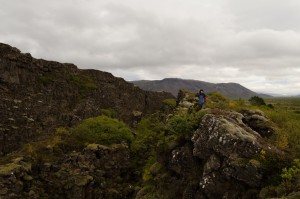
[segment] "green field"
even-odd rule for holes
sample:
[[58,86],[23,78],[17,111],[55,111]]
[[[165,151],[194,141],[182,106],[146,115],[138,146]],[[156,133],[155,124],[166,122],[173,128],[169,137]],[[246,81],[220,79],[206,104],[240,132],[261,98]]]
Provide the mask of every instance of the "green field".
[[272,104],[273,105],[278,109],[295,112],[296,113],[300,114],[300,97],[275,97],[273,98],[266,98],[265,100],[268,104]]
[[269,98],[265,99],[267,104],[271,104],[275,107],[273,109],[262,107],[260,107],[276,125],[278,128],[276,135],[276,140],[277,146],[282,149],[288,149],[295,159],[300,157],[300,98],[292,97],[277,97],[275,98]]

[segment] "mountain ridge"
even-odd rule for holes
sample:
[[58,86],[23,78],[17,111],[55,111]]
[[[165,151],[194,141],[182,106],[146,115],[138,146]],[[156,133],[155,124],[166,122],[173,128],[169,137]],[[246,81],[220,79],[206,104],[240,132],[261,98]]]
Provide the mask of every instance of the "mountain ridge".
[[257,93],[237,83],[232,82],[226,83],[213,83],[197,80],[190,79],[172,78],[165,78],[161,80],[144,80],[130,81],[141,88],[145,90],[154,91],[162,91],[169,92],[176,96],[180,89],[185,89],[194,92],[198,92],[202,88],[206,93],[213,92],[219,92],[225,96],[229,98],[234,99],[241,98],[248,99],[256,95],[262,97],[271,97],[270,95],[262,94]]

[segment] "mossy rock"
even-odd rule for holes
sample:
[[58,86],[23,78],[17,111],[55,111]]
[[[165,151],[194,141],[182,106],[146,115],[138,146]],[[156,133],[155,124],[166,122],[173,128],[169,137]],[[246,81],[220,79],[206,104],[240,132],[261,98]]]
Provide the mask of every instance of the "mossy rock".
[[33,180],[33,177],[29,175],[27,175],[27,174],[23,176],[23,178],[25,181],[29,181]]
[[292,193],[291,193],[287,196],[283,198],[285,199],[299,199],[300,197],[300,192],[294,192]]
[[142,112],[138,111],[133,111],[132,113],[134,117],[141,117],[142,116]]
[[153,175],[157,175],[160,171],[162,169],[162,165],[159,163],[157,162],[153,164],[150,168],[150,173]]
[[255,159],[241,158],[238,158],[234,159],[231,163],[232,165],[237,166],[244,167],[248,165],[254,166],[256,168],[261,168],[262,166],[262,165],[259,161]]
[[109,149],[109,147],[103,145],[97,144],[88,144],[86,148],[84,149],[87,150],[96,151],[100,149]]
[[261,162],[257,161],[259,160],[252,159],[248,162],[257,168],[261,168],[262,166]]
[[18,164],[14,163],[8,163],[10,164],[2,165],[0,167],[0,176],[8,176],[12,174],[13,173],[19,173],[21,170],[22,166]]
[[93,177],[89,175],[84,175],[86,176],[76,176],[75,179],[75,184],[78,186],[84,186],[86,185],[93,180]]
[[244,167],[245,166],[249,163],[249,159],[245,158],[235,158],[232,162],[231,160],[231,164],[235,166],[240,166]]
[[252,134],[249,133],[242,128],[228,121],[224,118],[220,120],[222,122],[221,126],[226,132],[227,133],[234,137],[238,137],[240,139],[244,141],[247,141],[253,143],[257,141],[256,137]]
[[112,188],[108,190],[108,198],[114,199],[115,198],[121,198],[121,193],[116,189],[114,189]]
[[136,196],[136,199],[143,199],[147,198],[147,194],[152,193],[154,189],[155,188],[151,185],[147,185],[143,187],[138,191],[138,192]]

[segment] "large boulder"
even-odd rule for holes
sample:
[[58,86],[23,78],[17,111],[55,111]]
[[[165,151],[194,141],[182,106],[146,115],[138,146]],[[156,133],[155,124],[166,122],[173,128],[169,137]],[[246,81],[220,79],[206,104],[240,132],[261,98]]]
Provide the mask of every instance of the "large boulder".
[[199,158],[204,162],[203,171],[201,176],[199,193],[205,198],[248,198],[257,197],[258,191],[262,185],[264,170],[261,163],[256,157],[263,151],[267,153],[280,153],[275,147],[265,141],[263,137],[243,122],[245,118],[242,114],[234,112],[227,112],[224,114],[218,115],[208,114],[204,116],[197,131],[193,134],[192,141],[194,144],[193,155]]

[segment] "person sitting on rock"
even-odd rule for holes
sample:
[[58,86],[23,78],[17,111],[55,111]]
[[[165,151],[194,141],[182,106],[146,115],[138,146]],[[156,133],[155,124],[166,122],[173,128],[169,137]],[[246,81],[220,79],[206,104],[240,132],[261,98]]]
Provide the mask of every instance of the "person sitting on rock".
[[205,110],[206,106],[205,107],[206,100],[206,96],[202,88],[197,95],[198,99],[199,98],[198,102],[202,110],[203,107]]

